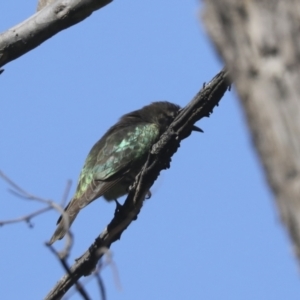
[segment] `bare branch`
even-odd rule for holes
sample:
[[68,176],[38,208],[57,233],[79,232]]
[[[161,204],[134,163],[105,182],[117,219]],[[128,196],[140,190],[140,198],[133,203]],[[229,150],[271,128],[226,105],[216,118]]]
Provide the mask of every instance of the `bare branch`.
[[[73,244],[73,238],[68,226],[68,215],[64,211],[63,207],[55,203],[54,201],[45,199],[32,194],[28,192],[22,188],[12,180],[3,172],[0,169],[0,177],[5,181],[12,187],[8,190],[16,196],[27,200],[31,200],[43,203],[43,204],[47,206],[43,208],[27,215],[23,216],[13,219],[2,221],[0,221],[0,226],[2,225],[25,221],[30,227],[34,227],[30,222],[32,218],[45,212],[54,209],[58,211],[63,217],[65,226],[67,226],[68,229],[65,241],[65,245],[63,249],[59,252],[60,258],[66,258],[69,254]],[[71,184],[70,179],[67,183],[62,199],[62,202],[65,202],[69,192]]]
[[[93,273],[94,277],[90,276],[86,278],[81,281],[82,285],[86,286],[89,282],[93,280],[93,278],[96,278],[100,291],[101,297],[102,300],[106,300],[106,295],[105,286],[102,279],[100,275],[100,273],[104,268],[105,267],[109,266],[111,268],[113,276],[114,281],[118,290],[122,290],[117,267],[112,257],[112,252],[108,249],[100,249],[101,253],[105,254],[104,255],[104,261],[100,260],[95,270]],[[76,288],[72,288],[64,297],[65,300],[69,299],[71,297],[77,292]]]
[[35,48],[48,39],[59,32],[82,21],[89,16],[95,11],[110,3],[113,0],[56,0],[26,20],[12,28],[0,34],[0,67],[17,58]]
[[9,191],[22,198],[30,200],[33,200],[44,203],[49,204],[47,200],[43,198],[33,195],[23,189],[11,179],[3,172],[0,169],[0,177],[9,184],[12,188],[13,189],[9,189]]
[[111,268],[113,276],[114,281],[117,288],[118,288],[121,292],[122,288],[119,275],[117,266],[112,257],[112,252],[110,249],[106,248],[102,248],[98,250],[101,251],[104,256],[104,261],[99,261],[99,263],[95,272],[96,273],[98,272],[105,267],[108,266]]
[[94,275],[97,281],[99,287],[101,298],[102,300],[106,300],[107,299],[106,296],[106,292],[104,284],[100,274],[100,270],[102,269],[100,269],[96,271]]
[[64,209],[59,205],[54,202],[55,201],[45,199],[38,196],[32,194],[23,189],[12,180],[3,172],[0,169],[0,178],[1,178],[9,184],[12,188],[13,189],[9,189],[10,192],[19,197],[28,200],[33,200],[39,202],[40,202],[49,206],[53,209],[57,210],[60,214],[63,214],[64,213]]
[[33,226],[32,222],[31,224],[31,219],[35,217],[48,211],[53,209],[53,207],[49,206],[44,208],[43,208],[27,215],[22,216],[17,218],[0,221],[0,226],[6,225],[14,223],[23,222],[27,223],[27,224],[31,229]]
[[95,268],[99,260],[104,255],[101,249],[110,248],[111,244],[120,238],[125,229],[129,226],[132,221],[136,219],[143,204],[145,196],[158,176],[161,170],[169,167],[170,163],[171,157],[177,150],[180,144],[180,141],[190,135],[194,123],[205,116],[209,116],[213,109],[219,102],[230,85],[227,73],[226,71],[222,71],[214,77],[195,97],[181,112],[168,129],[161,137],[159,141],[153,146],[147,161],[139,175],[137,176],[133,185],[123,206],[116,212],[113,219],[84,254],[78,259],[70,269],[72,275],[66,274],[55,286],[46,297],[45,300],[56,299],[60,299],[80,277],[89,275]]
[[[67,273],[68,274],[71,276],[72,276],[72,274],[65,257],[61,257],[60,253],[56,251],[52,245],[48,244],[46,244],[47,246],[51,251],[57,258]],[[86,300],[90,300],[91,299],[85,290],[82,284],[78,281],[75,284],[76,289],[82,297],[82,298]]]

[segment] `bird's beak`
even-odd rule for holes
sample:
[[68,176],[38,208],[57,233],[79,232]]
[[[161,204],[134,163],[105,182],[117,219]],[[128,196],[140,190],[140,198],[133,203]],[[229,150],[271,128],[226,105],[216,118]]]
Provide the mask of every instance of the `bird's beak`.
[[201,133],[205,132],[200,128],[194,125],[192,127],[192,131],[203,132]]

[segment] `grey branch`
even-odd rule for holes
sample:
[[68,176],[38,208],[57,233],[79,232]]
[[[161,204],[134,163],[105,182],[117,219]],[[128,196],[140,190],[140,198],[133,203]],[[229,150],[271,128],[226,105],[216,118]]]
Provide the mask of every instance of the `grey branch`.
[[53,207],[49,206],[48,206],[41,209],[37,210],[36,211],[23,216],[11,219],[4,220],[0,220],[0,226],[16,223],[23,222],[27,223],[32,229],[33,225],[31,222],[31,219],[35,217],[48,211],[53,209]]
[[[12,187],[8,190],[15,195],[23,199],[28,200],[39,202],[51,208],[56,210],[60,213],[64,213],[64,209],[59,205],[54,202],[54,201],[46,199],[43,198],[32,194],[28,192],[24,189],[22,188],[11,179],[3,172],[0,169],[0,178],[1,178],[6,182],[7,182],[10,187]],[[63,197],[67,197],[68,194],[70,189],[70,181],[68,181],[65,192]]]
[[122,208],[116,212],[114,217],[110,223],[89,248],[74,264],[70,269],[70,274],[66,274],[55,286],[45,298],[47,300],[59,299],[83,276],[89,275],[95,268],[99,260],[105,252],[102,249],[109,249],[112,243],[120,239],[121,235],[131,222],[136,219],[142,206],[147,192],[159,175],[160,171],[169,167],[172,155],[176,152],[182,140],[190,135],[193,124],[201,118],[209,116],[213,109],[219,102],[226,91],[231,86],[226,72],[222,71],[209,82],[181,112],[168,129],[154,146],[149,154],[148,159],[142,170],[135,180],[135,181]]
[[[60,253],[56,251],[52,245],[47,244],[47,245],[51,251],[56,257],[60,262],[63,267],[67,273],[67,274],[71,274],[71,272],[65,257],[61,257]],[[78,292],[84,300],[89,300],[91,299],[85,289],[83,285],[78,281],[75,283],[75,287]]]
[[[11,179],[3,172],[0,169],[0,177],[10,186],[9,191],[15,195],[23,199],[37,202],[42,203],[45,207],[36,211],[20,217],[6,220],[0,220],[0,226],[19,222],[23,222],[28,223],[29,227],[33,227],[31,220],[33,218],[50,210],[54,209],[58,211],[68,223],[67,218],[68,218],[64,212],[63,206],[59,205],[52,200],[45,199],[41,197],[32,194],[28,192],[22,188]],[[67,232],[67,238],[65,242],[65,246],[59,254],[61,258],[66,258],[69,254],[71,250],[73,244],[73,240],[72,235],[70,231]],[[68,180],[63,194],[62,201],[62,205],[66,202],[71,186],[72,181]]]
[[42,9],[38,12],[26,20],[12,28],[0,34],[0,67],[28,52],[36,47],[59,32],[82,21],[89,16],[95,11],[112,2],[112,0],[57,0]]
[[254,143],[259,155],[270,186],[274,194],[281,218],[289,233],[293,243],[295,252],[300,262],[300,103],[300,41],[299,32],[300,2],[296,0],[274,1],[251,0],[247,1],[235,0],[205,0],[204,21],[209,33],[225,63],[236,86],[252,135]]

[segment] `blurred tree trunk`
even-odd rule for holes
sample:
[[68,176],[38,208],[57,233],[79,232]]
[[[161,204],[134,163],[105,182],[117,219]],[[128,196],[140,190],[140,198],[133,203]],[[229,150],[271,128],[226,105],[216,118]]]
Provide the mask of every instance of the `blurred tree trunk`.
[[292,0],[204,0],[205,4],[203,18],[207,31],[229,70],[235,85],[250,128],[255,146],[258,152],[270,186],[274,194],[281,217],[291,237],[296,255],[300,262],[300,99],[300,1]]

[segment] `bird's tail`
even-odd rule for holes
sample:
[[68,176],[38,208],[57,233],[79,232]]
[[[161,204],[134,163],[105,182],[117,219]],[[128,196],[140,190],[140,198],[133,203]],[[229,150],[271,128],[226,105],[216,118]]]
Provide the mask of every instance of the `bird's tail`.
[[66,207],[64,212],[59,218],[57,222],[57,227],[54,233],[49,242],[50,245],[54,243],[56,240],[60,240],[64,237],[71,226],[76,217],[80,210],[80,209],[77,204],[77,201],[73,198]]

